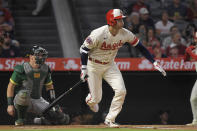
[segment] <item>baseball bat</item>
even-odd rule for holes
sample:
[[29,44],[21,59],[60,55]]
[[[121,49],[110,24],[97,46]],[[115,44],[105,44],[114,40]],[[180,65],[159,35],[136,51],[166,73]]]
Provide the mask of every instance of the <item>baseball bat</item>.
[[[79,80],[81,81],[78,81],[75,85],[70,88],[68,89],[70,90],[68,90],[55,99],[52,103],[50,103],[48,107],[46,107],[42,113],[43,115],[47,113],[50,109],[56,105],[64,96],[69,94],[73,89],[77,87],[82,83],[83,83],[83,80]],[[86,78],[87,78],[87,77],[86,76]]]

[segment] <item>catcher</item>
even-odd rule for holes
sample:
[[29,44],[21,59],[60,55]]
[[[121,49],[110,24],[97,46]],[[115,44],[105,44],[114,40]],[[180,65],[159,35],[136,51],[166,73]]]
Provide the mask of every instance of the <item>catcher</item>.
[[[18,126],[23,125],[25,124],[26,114],[27,112],[31,112],[36,114],[37,115],[42,115],[43,110],[49,105],[49,102],[42,98],[42,89],[45,85],[46,89],[46,90],[49,94],[49,101],[52,102],[55,98],[55,93],[52,80],[51,77],[51,73],[49,68],[44,62],[48,55],[48,52],[43,48],[39,46],[36,45],[31,49],[29,57],[29,62],[26,62],[21,65],[17,65],[14,67],[14,71],[10,79],[7,90],[7,101],[8,105],[7,110],[8,114],[14,117],[16,113],[17,115],[17,120],[15,121],[15,125]],[[59,106],[56,106],[56,107],[52,109],[42,117],[41,116],[42,123],[39,124],[68,124],[69,122],[69,116],[63,113]]]
[[[197,79],[193,87],[191,94],[190,101],[193,115],[193,119],[192,123],[186,124],[189,126],[197,126]],[[194,59],[196,61],[195,65],[196,63],[196,72],[197,70],[197,32],[195,32],[194,35],[193,39],[194,41],[194,45],[192,45],[188,47],[187,47],[185,55],[185,58],[183,58],[187,61],[191,59],[190,58]]]

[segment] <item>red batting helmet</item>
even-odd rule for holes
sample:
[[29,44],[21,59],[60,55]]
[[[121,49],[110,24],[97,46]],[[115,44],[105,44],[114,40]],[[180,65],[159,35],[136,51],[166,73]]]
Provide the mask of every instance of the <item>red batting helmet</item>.
[[126,15],[125,17],[120,9],[112,9],[108,11],[106,15],[107,24],[111,26],[117,25],[115,24],[118,23],[114,20],[119,19],[121,19],[126,17]]

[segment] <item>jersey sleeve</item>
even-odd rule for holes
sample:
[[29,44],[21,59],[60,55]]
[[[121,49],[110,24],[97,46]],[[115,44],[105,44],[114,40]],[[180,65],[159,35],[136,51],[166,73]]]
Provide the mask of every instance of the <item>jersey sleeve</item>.
[[126,32],[125,38],[126,36],[126,42],[130,43],[132,46],[136,46],[138,44],[139,40],[131,31],[125,29],[125,34]]
[[24,71],[23,66],[22,65],[18,65],[14,67],[14,73],[13,71],[12,75],[10,79],[10,82],[16,85],[20,84],[22,82],[22,78],[21,75]]
[[97,38],[96,40],[97,36],[96,33],[93,31],[85,40],[83,44],[83,46],[87,47],[89,49],[94,49],[92,48],[96,47],[97,43]]
[[15,85],[18,85],[19,84],[21,79],[20,79],[19,75],[20,77],[19,72],[18,74],[15,70],[12,74],[11,79],[10,77],[10,82]]

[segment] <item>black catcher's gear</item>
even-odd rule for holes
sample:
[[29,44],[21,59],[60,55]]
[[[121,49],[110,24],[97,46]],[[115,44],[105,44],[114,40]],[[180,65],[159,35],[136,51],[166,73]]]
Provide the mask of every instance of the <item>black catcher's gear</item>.
[[46,51],[47,50],[37,45],[34,45],[32,49],[31,50],[30,54],[36,56],[35,60],[36,58],[36,64],[42,65],[43,63],[44,65],[45,60],[48,56],[48,52]]

